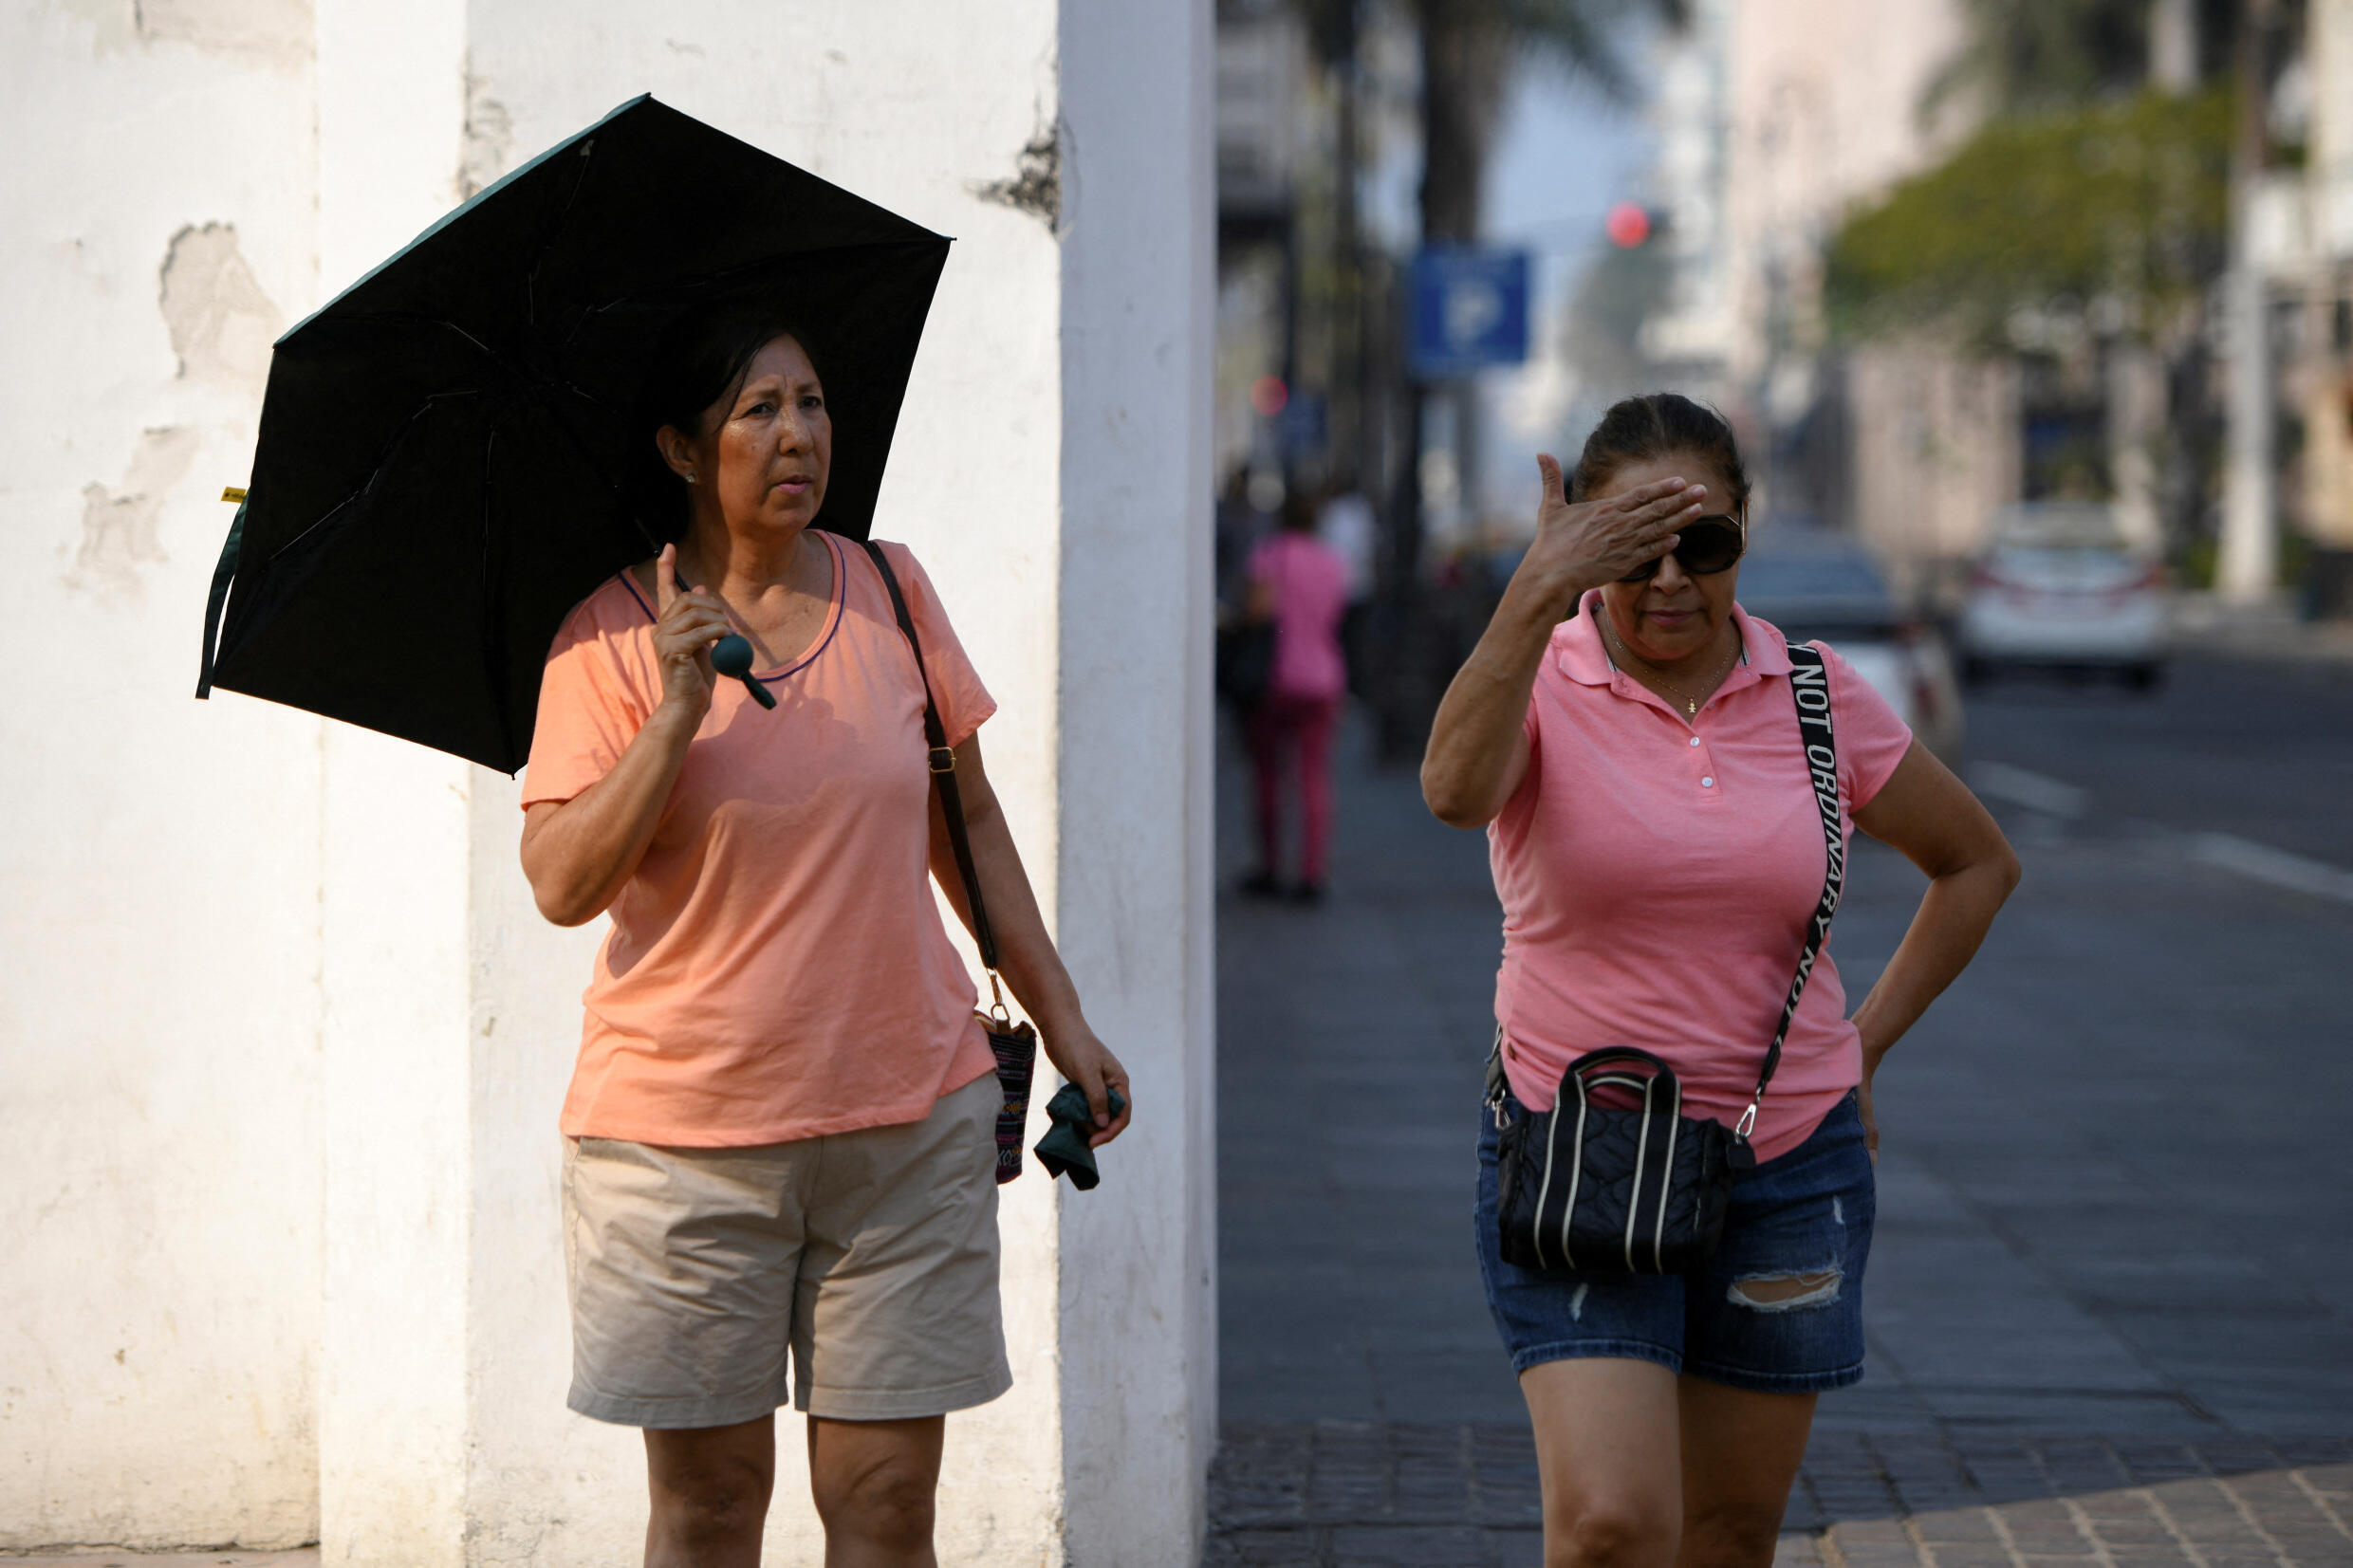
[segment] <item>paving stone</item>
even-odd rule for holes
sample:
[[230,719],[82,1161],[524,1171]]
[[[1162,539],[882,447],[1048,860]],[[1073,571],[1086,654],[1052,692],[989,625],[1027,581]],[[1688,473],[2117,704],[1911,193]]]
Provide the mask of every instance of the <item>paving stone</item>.
[[1544,1568],[1544,1546],[1541,1531],[1530,1529],[1496,1529],[1488,1532],[1488,1545],[1496,1568]]
[[1372,1568],[1482,1568],[1491,1559],[1484,1533],[1469,1527],[1403,1526],[1387,1528],[1339,1528],[1332,1533],[1332,1554],[1338,1562]]

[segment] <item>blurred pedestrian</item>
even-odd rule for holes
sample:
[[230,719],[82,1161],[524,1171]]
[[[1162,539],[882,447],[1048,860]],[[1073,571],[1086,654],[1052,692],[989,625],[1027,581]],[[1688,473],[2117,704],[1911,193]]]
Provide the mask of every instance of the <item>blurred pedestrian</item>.
[[[645,441],[659,453],[654,489],[677,519],[676,544],[603,584],[570,615],[548,655],[525,788],[522,861],[543,913],[565,926],[613,916],[589,986],[581,1052],[562,1117],[576,1411],[644,1429],[651,1496],[648,1565],[755,1564],[775,1467],[773,1410],[789,1399],[807,1414],[808,1472],[831,1562],[928,1565],[945,1413],[993,1399],[1010,1384],[999,1306],[995,1125],[1002,1097],[970,975],[941,926],[932,879],[970,916],[928,759],[924,713],[936,698],[1005,979],[1043,1030],[1046,1052],[1096,1112],[1095,1144],[1123,1130],[1107,1094],[1132,1098],[1123,1068],[1093,1033],[1047,933],[981,758],[976,729],[994,710],[922,568],[902,545],[883,546],[922,645],[917,664],[880,569],[865,550],[818,528],[834,446],[821,375],[801,334],[760,315],[689,319],[646,387]],[[716,681],[711,649],[732,633],[752,645],[754,675]],[[750,700],[751,679],[776,698],[772,712]]]
[[1346,602],[1339,633],[1351,682],[1350,690],[1361,695],[1365,670],[1364,640],[1372,601],[1377,586],[1378,521],[1371,502],[1354,487],[1334,487],[1323,501],[1317,519],[1317,536],[1339,555],[1347,566]]
[[[1616,404],[1590,436],[1566,490],[1558,463],[1545,456],[1538,530],[1485,635],[1443,698],[1422,768],[1425,799],[1446,822],[1487,829],[1505,926],[1489,1096],[1481,1110],[1476,1239],[1488,1298],[1529,1409],[1541,1465],[1547,1563],[1769,1565],[1819,1394],[1862,1375],[1861,1292],[1874,1210],[1872,1080],[1886,1053],[1969,962],[2019,874],[2015,858],[1988,813],[1835,652],[1792,646],[1734,601],[1750,489],[1731,430],[1716,414],[1676,395],[1658,394]],[[1829,954],[1805,965],[1827,929],[1853,825],[1897,847],[1930,876],[1908,936],[1851,1019]],[[1701,1214],[1676,1151],[1714,1147],[1720,1235],[1687,1272],[1658,1272],[1668,1218]],[[1580,1202],[1610,1209],[1571,1157],[1632,1165],[1623,1245],[1566,1256]],[[1608,1149],[1585,1140],[1614,1111],[1668,1145]],[[1619,1046],[1650,1053],[1648,1077],[1613,1050],[1602,1083],[1581,1058]],[[1527,1129],[1540,1124],[1560,1160],[1539,1166]],[[1671,1075],[1680,1094],[1662,1121],[1651,1095]],[[1768,1059],[1777,1019],[1787,1027],[1776,1072]],[[1516,1244],[1530,1212],[1535,1254]]]
[[[1325,886],[1331,818],[1330,750],[1346,693],[1347,671],[1339,633],[1347,601],[1348,567],[1341,556],[1316,537],[1316,515],[1302,497],[1286,501],[1281,530],[1258,545],[1250,562],[1249,617],[1273,628],[1273,652],[1265,692],[1248,716],[1247,730],[1252,758],[1259,867],[1243,884],[1245,892],[1259,896],[1288,895],[1307,904],[1321,900]],[[1298,881],[1287,885],[1281,877],[1285,784],[1295,779],[1303,838]]]
[[1267,531],[1266,518],[1251,498],[1251,473],[1247,464],[1235,464],[1218,494],[1214,511],[1214,591],[1219,609],[1238,615],[1247,600],[1247,567],[1252,552]]

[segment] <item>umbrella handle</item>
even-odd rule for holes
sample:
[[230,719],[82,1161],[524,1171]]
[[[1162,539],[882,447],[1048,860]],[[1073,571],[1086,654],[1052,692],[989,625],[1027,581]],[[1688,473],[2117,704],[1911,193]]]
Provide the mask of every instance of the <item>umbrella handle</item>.
[[751,676],[753,651],[748,640],[739,635],[731,634],[717,641],[711,650],[712,665],[719,673],[740,680],[757,703],[765,709],[773,710],[777,705],[777,700],[765,685]]

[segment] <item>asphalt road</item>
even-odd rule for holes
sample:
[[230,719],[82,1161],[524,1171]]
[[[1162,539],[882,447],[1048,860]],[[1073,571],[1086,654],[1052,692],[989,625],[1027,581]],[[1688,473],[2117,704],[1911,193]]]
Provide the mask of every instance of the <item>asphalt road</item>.
[[[1823,1401],[1822,1433],[2075,1432],[2198,1442],[2353,1433],[2353,666],[2183,657],[2164,692],[2142,698],[2104,685],[2019,678],[1972,694],[1968,767],[2022,852],[2027,876],[1974,967],[1902,1045],[1881,1078],[1881,1220],[1865,1294],[1872,1367],[1864,1384]],[[1316,910],[1224,900],[1219,911],[1222,1413],[1230,1423],[1522,1423],[1524,1411],[1482,1303],[1468,1237],[1472,1145],[1497,936],[1483,841],[1428,819],[1410,773],[1371,770],[1355,745],[1343,751],[1333,895]],[[1868,844],[1859,852],[1831,950],[1859,998],[1902,934],[1920,883],[1899,857]],[[1230,888],[1245,861],[1245,803],[1232,762],[1220,771],[1221,885]]]

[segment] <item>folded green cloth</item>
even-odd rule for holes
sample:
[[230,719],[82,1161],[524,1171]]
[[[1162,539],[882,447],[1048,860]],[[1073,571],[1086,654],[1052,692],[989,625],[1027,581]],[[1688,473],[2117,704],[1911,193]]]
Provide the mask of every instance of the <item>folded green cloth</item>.
[[[1100,1182],[1094,1151],[1087,1140],[1094,1130],[1093,1117],[1084,1091],[1075,1083],[1067,1083],[1047,1101],[1047,1111],[1053,1124],[1033,1149],[1049,1178],[1066,1174],[1077,1190],[1092,1190]],[[1115,1089],[1107,1091],[1110,1113],[1115,1119],[1125,1110],[1125,1101]]]

